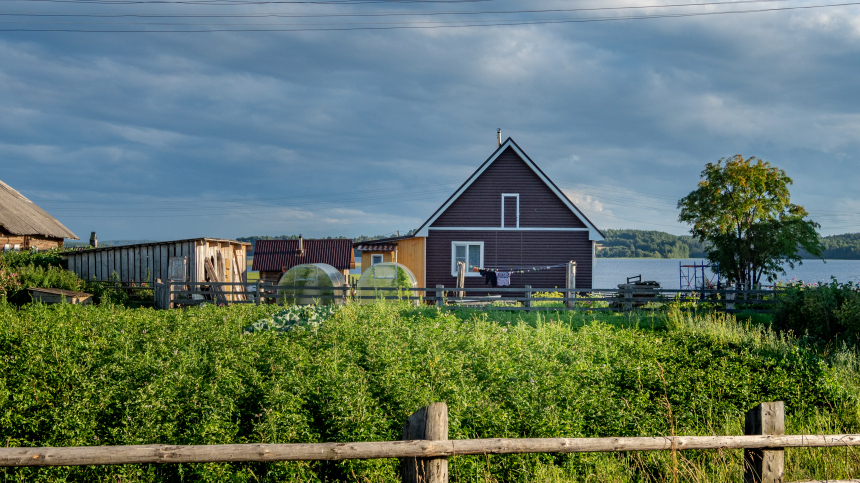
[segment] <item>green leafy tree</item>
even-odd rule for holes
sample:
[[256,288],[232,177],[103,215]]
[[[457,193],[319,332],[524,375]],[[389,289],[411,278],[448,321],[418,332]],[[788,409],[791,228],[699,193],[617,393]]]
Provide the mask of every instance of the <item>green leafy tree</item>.
[[677,203],[680,210],[679,220],[692,225],[691,233],[708,247],[707,255],[709,260],[718,264],[721,272],[732,281],[748,286],[756,286],[763,275],[773,281],[778,273],[784,273],[783,264],[794,267],[795,262],[801,263],[802,249],[819,258],[823,250],[816,231],[820,225],[804,218],[809,214],[803,207],[791,203],[788,186],[793,183],[785,172],[753,156],[745,160],[740,154],[728,159],[724,158],[716,163],[708,163],[702,173],[698,188]]

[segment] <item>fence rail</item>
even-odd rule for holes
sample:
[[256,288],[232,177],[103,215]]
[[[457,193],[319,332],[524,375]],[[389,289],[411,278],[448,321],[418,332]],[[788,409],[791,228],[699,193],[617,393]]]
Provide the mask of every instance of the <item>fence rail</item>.
[[448,440],[448,413],[446,403],[435,403],[418,410],[405,422],[402,441],[298,444],[240,444],[184,446],[158,445],[21,448],[0,448],[0,466],[9,467],[34,466],[69,466],[92,465],[299,461],[400,458],[403,483],[431,482],[448,483],[447,458],[466,455],[652,451],[744,449],[744,481],[758,483],[784,481],[784,448],[843,447],[860,445],[860,434],[808,435],[784,435],[784,403],[770,402],[758,405],[746,413],[745,436],[689,436],[645,437],[481,439]]
[[[282,286],[261,282],[252,283],[232,282],[183,282],[162,284],[156,281],[154,293],[156,307],[165,308],[212,303],[227,304],[294,303],[298,298],[310,303],[339,301],[400,300],[454,307],[480,307],[507,311],[530,310],[544,311],[551,310],[626,311],[634,309],[651,310],[649,304],[671,302],[675,300],[705,302],[728,312],[744,311],[767,312],[770,306],[779,302],[776,297],[784,292],[780,290],[758,290],[712,289],[693,291],[682,289],[653,289],[637,288],[593,289],[514,287],[447,287],[440,285],[433,287],[402,288],[392,287],[364,288],[348,285],[336,287],[296,286]],[[608,307],[594,307],[596,303],[607,303]],[[295,291],[303,291],[304,295],[296,295]],[[552,293],[560,296],[546,296]]]

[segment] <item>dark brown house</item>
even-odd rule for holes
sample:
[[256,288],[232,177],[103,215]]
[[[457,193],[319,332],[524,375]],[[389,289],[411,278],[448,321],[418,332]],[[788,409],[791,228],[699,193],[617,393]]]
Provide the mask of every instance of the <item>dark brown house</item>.
[[293,240],[257,240],[255,244],[252,269],[260,272],[260,279],[266,282],[277,283],[285,271],[297,265],[313,263],[326,263],[341,271],[348,280],[349,276],[349,270],[355,268],[355,260],[353,248],[353,241],[349,239],[305,239],[301,238]]
[[[605,238],[594,225],[520,148],[512,139],[508,138],[411,237],[362,243],[362,259],[373,252],[373,243],[396,247],[391,259],[397,258],[415,273],[421,286],[434,287],[440,284],[446,287],[456,287],[456,261],[464,261],[467,265],[466,287],[486,287],[484,276],[472,271],[473,267],[519,272],[511,275],[511,287],[530,285],[535,288],[565,287],[566,272],[564,267],[545,268],[573,261],[577,263],[576,288],[592,288],[592,274],[596,243]],[[411,255],[398,257],[397,251],[401,244]]]
[[63,247],[64,238],[78,240],[77,236],[53,217],[4,182],[0,181],[0,249],[7,251],[12,250],[26,250],[33,249],[44,250]]

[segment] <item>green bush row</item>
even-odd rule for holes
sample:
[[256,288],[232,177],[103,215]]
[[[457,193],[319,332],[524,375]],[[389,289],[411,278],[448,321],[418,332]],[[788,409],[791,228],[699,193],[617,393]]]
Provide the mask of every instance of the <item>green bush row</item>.
[[[762,401],[786,401],[789,433],[859,433],[855,358],[849,352],[837,363],[775,334],[720,316],[697,317],[672,311],[658,319],[627,315],[529,314],[458,312],[382,303],[370,305],[347,305],[302,330],[245,330],[251,322],[271,317],[280,307],[255,306],[207,307],[165,311],[107,306],[0,306],[0,438],[6,446],[52,446],[382,441],[399,439],[403,422],[416,409],[437,400],[449,403],[451,438],[631,436],[741,434],[744,411]],[[743,467],[737,452],[684,452],[679,462],[667,453],[465,456],[450,459],[451,482],[490,481],[667,481],[680,474],[678,481],[738,481]],[[4,481],[185,481],[189,482],[360,481],[397,481],[398,462],[392,460],[304,462],[0,469]],[[789,477],[850,477],[855,460],[823,450],[789,453]]]
[[850,282],[843,284],[834,280],[828,284],[814,285],[794,284],[785,288],[786,292],[780,298],[773,315],[774,327],[780,330],[790,331],[799,336],[805,336],[816,342],[827,342],[837,339],[847,340],[853,343],[860,341],[860,287]]

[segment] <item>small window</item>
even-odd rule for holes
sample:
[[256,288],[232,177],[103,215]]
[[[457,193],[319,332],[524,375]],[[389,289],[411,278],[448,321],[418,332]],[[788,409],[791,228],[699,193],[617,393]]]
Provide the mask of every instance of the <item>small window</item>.
[[13,250],[16,251],[20,251],[20,244],[16,244],[13,246]]
[[519,228],[519,193],[502,193],[501,218],[501,228]]
[[372,254],[371,257],[371,265],[374,265],[379,263],[383,263],[383,254]]
[[4,244],[4,252],[7,252],[12,250],[12,245],[10,244]]
[[464,262],[466,265],[466,272],[465,276],[480,276],[480,274],[472,270],[475,268],[483,268],[483,256],[484,242],[452,242],[452,266],[451,270],[452,276],[457,276],[457,262]]
[[39,247],[35,246],[32,246],[30,249],[30,251],[36,253],[34,252],[39,252]]

